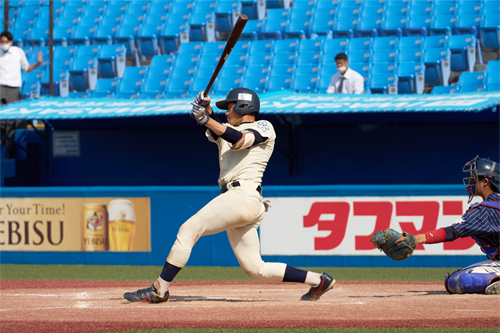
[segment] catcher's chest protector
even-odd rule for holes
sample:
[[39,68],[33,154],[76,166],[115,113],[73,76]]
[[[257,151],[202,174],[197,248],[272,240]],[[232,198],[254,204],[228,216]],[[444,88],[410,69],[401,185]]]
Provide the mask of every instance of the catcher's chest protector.
[[[475,236],[471,236],[476,242],[480,247],[481,249],[486,255],[490,260],[499,260],[500,248],[498,247],[493,247],[485,241],[480,239]],[[480,206],[484,206],[500,210],[500,201],[482,201],[484,202],[472,204],[468,210],[467,210],[466,214],[470,212],[475,208]]]

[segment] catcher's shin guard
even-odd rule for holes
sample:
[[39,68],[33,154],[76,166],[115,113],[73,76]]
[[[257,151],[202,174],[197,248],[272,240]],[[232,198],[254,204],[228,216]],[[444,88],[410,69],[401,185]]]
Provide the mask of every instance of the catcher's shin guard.
[[331,289],[332,289],[336,281],[329,275],[326,273],[324,271],[320,278],[320,282],[318,286],[310,288],[309,292],[305,294],[301,297],[301,301],[314,301],[319,300],[322,295]]
[[129,292],[124,294],[123,297],[129,301],[134,302],[145,302],[156,303],[167,302],[169,298],[169,293],[168,289],[163,297],[159,297],[158,292],[154,284],[151,287],[140,289],[134,292]]
[[447,291],[451,294],[481,293],[485,293],[487,288],[492,282],[496,277],[498,277],[496,273],[464,273],[463,270],[458,270],[450,274],[446,275],[444,284]]

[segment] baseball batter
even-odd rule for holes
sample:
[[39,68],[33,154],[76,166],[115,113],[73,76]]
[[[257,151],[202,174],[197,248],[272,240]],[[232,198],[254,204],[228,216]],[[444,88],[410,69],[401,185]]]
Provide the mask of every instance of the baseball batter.
[[311,285],[309,292],[302,296],[301,300],[310,301],[318,300],[324,293],[333,288],[335,281],[330,275],[305,271],[280,263],[266,263],[261,259],[259,240],[257,230],[269,206],[267,201],[263,201],[261,184],[263,174],[274,149],[276,134],[271,123],[264,120],[256,121],[260,107],[260,101],[257,93],[245,88],[237,88],[230,91],[225,99],[216,103],[217,108],[226,110],[227,123],[222,124],[210,107],[210,98],[201,91],[196,97],[192,108],[191,117],[206,128],[206,138],[218,146],[220,170],[219,184],[222,193],[210,202],[181,226],[159,278],[150,287],[123,294],[128,301],[157,303],[169,300],[169,286],[177,274],[187,264],[192,248],[200,237],[226,231],[232,248],[241,267],[249,278],[270,281],[297,282]]
[[[396,240],[393,244],[389,243],[384,251],[390,257],[397,260],[401,260],[411,255],[417,244],[431,244],[452,241],[458,238],[472,237],[485,254],[488,260],[471,265],[446,276],[444,284],[447,291],[452,294],[478,293],[495,294],[500,294],[500,183],[500,165],[490,159],[477,157],[465,164],[463,171],[468,173],[469,177],[464,178],[464,185],[469,196],[469,204],[474,196],[480,196],[484,201],[472,205],[460,219],[450,226],[431,231],[424,234],[412,235],[404,235]],[[386,231],[379,231],[372,236],[372,240],[377,244],[383,243],[381,239],[389,237]]]

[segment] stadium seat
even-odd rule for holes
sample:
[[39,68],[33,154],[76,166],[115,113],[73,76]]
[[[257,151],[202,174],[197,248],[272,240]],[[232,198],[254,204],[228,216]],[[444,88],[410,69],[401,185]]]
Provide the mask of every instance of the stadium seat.
[[371,50],[374,38],[368,37],[357,37],[359,38],[354,38],[349,40],[348,49],[349,51],[362,50]]
[[398,2],[400,3],[394,2],[390,2],[385,5],[385,9],[384,16],[385,18],[392,17],[407,17],[409,8],[408,3],[403,1]]
[[76,48],[75,46],[56,46],[54,49],[54,59],[61,59],[58,61],[54,61],[53,67],[55,68],[68,69],[71,64],[71,59],[75,56]]
[[134,57],[136,53],[135,43],[135,39],[141,27],[140,24],[121,24],[118,28],[115,34],[114,39],[114,43],[122,44],[126,45],[127,57]]
[[[54,88],[54,95],[56,96],[67,97],[69,92],[69,74],[67,68],[55,68],[55,66],[53,70]],[[44,70],[42,74],[41,87],[42,85],[42,95],[48,95],[50,90],[49,75],[49,70]]]
[[489,61],[486,68],[487,82],[486,80],[487,91],[498,91],[500,87],[500,60],[495,60],[497,61]]
[[291,78],[294,72],[295,68],[295,66],[293,65],[281,64],[277,64],[271,68],[271,75],[274,76],[287,76]]
[[173,66],[175,61],[175,55],[155,55],[157,56],[153,56],[153,57],[150,64],[150,68],[169,68]]
[[294,74],[294,76],[292,80],[290,88],[295,91],[297,92],[306,93],[312,93],[317,92],[318,79],[317,75],[307,74]]
[[483,11],[483,7],[480,1],[462,0],[457,2],[458,8],[457,14],[460,18],[463,15],[477,15],[477,14],[481,15]]
[[372,57],[372,63],[383,62],[390,62],[395,63],[398,58],[398,51],[388,50],[384,49],[374,50]]
[[119,26],[122,20],[123,16],[121,15],[115,15],[110,14],[103,16],[100,22],[100,26],[105,25]]
[[423,62],[424,55],[424,51],[423,50],[403,48],[400,48],[398,52],[398,62],[406,62],[408,61]]
[[476,46],[475,39],[474,35],[454,35],[449,38],[449,48],[451,52],[451,70],[453,71],[462,72],[468,70],[472,72],[476,61]]
[[284,38],[289,39],[297,39],[295,38],[303,39],[310,38],[310,25],[311,23],[310,18],[297,18],[291,19],[286,28],[284,34]]
[[160,36],[162,28],[163,28],[161,24],[160,25],[154,24],[146,24],[141,27],[137,36],[137,42],[138,50],[141,56],[146,57],[152,57],[160,54],[160,49],[158,45],[158,37]]
[[41,83],[40,83],[42,72],[40,71],[33,71],[31,72],[26,74],[25,79],[22,85],[21,95],[25,97],[23,98],[37,98],[42,94]]
[[53,34],[53,40],[54,46],[58,45],[67,46],[73,30],[73,26],[57,26],[59,27],[54,27]]
[[268,92],[278,91],[282,90],[286,90],[290,89],[291,82],[292,80],[291,76],[281,75],[271,75],[268,80],[267,91]]
[[258,38],[259,34],[262,30],[262,27],[265,21],[263,20],[249,20],[245,26],[243,31],[240,37],[240,40],[255,40]]
[[[351,63],[350,61],[349,66],[349,68],[357,72],[361,75],[362,75],[364,79],[364,84],[366,88],[367,85],[371,70],[371,66],[370,64],[362,63]],[[323,74],[323,69],[322,72]]]
[[117,87],[116,93],[113,95],[118,98],[131,99],[133,99],[138,98],[139,94],[139,92],[143,83],[143,80],[139,78],[123,78],[120,82]]
[[353,38],[354,34],[354,30],[355,32],[357,30],[357,26],[359,22],[359,17],[355,16],[350,16],[343,18],[339,19],[339,17],[337,20],[334,24],[332,29],[333,37],[336,38]]
[[262,65],[248,65],[250,66],[246,66],[245,75],[245,77],[250,77],[267,78],[270,73],[270,69],[268,66]]
[[408,15],[410,18],[414,16],[419,15],[431,17],[432,13],[432,4],[426,5],[425,3],[421,3],[417,5],[411,5],[409,8]]
[[221,70],[218,77],[233,78],[240,78],[244,75],[245,71],[245,67],[244,66],[234,65],[224,65]]
[[430,48],[448,48],[448,36],[442,35],[438,36],[428,36],[424,39],[423,48],[426,50]]
[[216,7],[217,1],[214,1],[211,0],[207,1],[198,1],[194,2],[194,6],[192,9],[192,13],[209,13],[214,12],[214,11]]
[[204,43],[202,42],[188,42],[186,43],[182,43],[179,47],[178,53],[179,55],[186,54],[196,55],[201,53],[203,49]]
[[318,65],[320,61],[321,56],[321,52],[319,51],[304,51],[299,53],[296,59],[296,64],[299,65],[310,64],[314,64]]
[[94,43],[99,44],[112,44],[114,36],[116,32],[117,28],[115,24],[111,25],[104,25],[102,24],[98,26],[94,32],[94,36],[93,37]]
[[267,15],[266,19],[269,20],[288,20],[288,17],[290,13],[290,11],[289,9],[279,8],[271,8],[267,10]]
[[335,22],[334,18],[324,18],[318,17],[314,19],[313,20],[311,26],[311,36],[329,36],[331,35],[333,31],[333,27]]
[[380,18],[384,15],[385,9],[384,5],[384,1],[363,1],[361,9],[361,18],[372,16],[373,17],[380,17]]
[[248,58],[247,53],[239,52],[234,52],[233,50],[226,60],[225,65],[232,66],[234,65],[243,66],[246,64],[247,58]]
[[406,62],[399,62],[397,71],[398,81],[398,94],[422,94],[424,90],[425,82],[425,67],[423,63],[411,61]]
[[370,76],[367,88],[367,92],[374,94],[397,94],[397,84],[398,80],[396,75],[384,74],[374,74]]
[[407,37],[402,37],[399,39],[398,48],[400,50],[412,49],[416,49],[423,50],[424,41],[424,37],[420,36],[405,36]]
[[312,16],[314,8],[314,2],[313,0],[309,1],[305,1],[303,0],[301,1],[294,1],[293,8],[292,6],[289,16],[290,20],[291,19],[298,17],[307,17],[312,20]]
[[196,66],[176,66],[174,67],[173,67],[170,73],[170,77],[173,78],[192,78],[194,75],[196,71]]
[[430,34],[430,30],[432,22],[432,17],[425,15],[413,15],[409,16],[406,27],[404,30],[404,34],[407,36],[427,36]]
[[241,86],[252,90],[258,93],[262,93],[265,92],[267,84],[267,77],[260,77],[244,76],[243,79]]
[[120,21],[120,24],[131,25],[138,25],[143,24],[146,18],[146,15],[141,13],[142,14],[127,14],[123,15]]
[[96,27],[100,22],[102,18],[100,17],[102,16],[87,16],[83,15],[85,16],[80,17],[80,21],[77,23],[80,25],[88,26],[92,26]]
[[142,2],[129,3],[127,6],[126,10],[126,14],[146,14],[148,11],[149,7],[149,3],[144,1],[140,1]]
[[322,51],[324,45],[324,41],[322,40],[305,39],[300,41],[299,46],[299,52],[306,51]]
[[480,38],[482,42],[482,47],[486,49],[493,50],[498,50],[500,47],[500,14],[490,14],[490,16],[485,16],[482,23],[480,27]]
[[264,23],[264,24],[260,33],[259,34],[259,39],[265,39],[263,40],[274,39],[282,39],[284,35],[285,29],[288,25],[288,21],[286,20],[271,20],[267,19]]
[[460,92],[469,92],[484,91],[486,87],[486,72],[464,72],[460,74],[459,82]]
[[142,84],[140,92],[140,99],[159,99],[164,97],[164,93],[167,86],[167,80],[158,78],[149,78]]
[[70,67],[69,72],[71,84],[71,89],[75,91],[85,92],[87,89],[94,90],[97,82],[97,72],[98,74],[97,63],[95,57],[91,56],[73,57]]
[[87,92],[69,92],[68,96],[66,96],[73,99],[78,98],[87,98],[91,97],[91,92],[89,91],[85,91]]
[[232,89],[241,87],[242,82],[241,78],[218,78],[216,83],[215,86],[214,94],[220,95],[224,95],[228,93]]
[[168,13],[160,12],[149,12],[143,22],[145,24],[147,24],[162,25],[166,23],[168,17]]
[[392,17],[390,16],[383,19],[380,31],[381,32],[381,36],[394,36],[401,37],[403,34],[404,29],[406,28],[408,19],[406,16],[402,17],[396,16]]
[[371,66],[371,70],[370,74],[384,74],[397,75],[397,64],[393,63],[385,62],[386,63],[381,62],[379,63],[373,63]]
[[274,45],[274,41],[270,40],[256,40],[251,43],[249,51],[251,55],[261,53],[270,53],[273,51]]
[[93,57],[95,58],[98,54],[100,47],[99,45],[79,45],[81,46],[77,46],[75,54],[76,57]]
[[482,18],[480,14],[473,14],[465,15],[465,14],[459,17],[455,27],[454,34],[473,34],[477,39],[477,34],[480,28]]
[[160,13],[167,14],[169,11],[172,4],[172,2],[170,1],[151,1],[150,4],[148,16],[149,15],[153,13]]
[[430,34],[434,36],[437,35],[444,35],[451,36],[454,29],[456,25],[457,19],[457,17],[453,15],[442,15],[435,17],[434,16],[432,23],[431,22]]
[[375,50],[383,50],[381,49],[388,50],[396,50],[398,49],[399,37],[389,36],[387,37],[379,37],[374,39],[372,45],[372,49]]
[[125,14],[126,8],[126,4],[122,2],[121,4],[108,4],[106,5],[105,16],[112,17],[119,17]]
[[432,90],[432,94],[453,94],[459,92],[459,87],[450,85],[451,86],[434,86]]
[[446,2],[448,3],[435,3],[433,7],[432,14],[435,17],[443,15],[451,15],[456,16],[458,11],[458,7],[455,4],[450,1]]
[[203,54],[208,54],[212,53],[217,54],[221,54],[225,47],[226,42],[222,41],[218,41],[220,42],[216,42],[204,43],[204,45],[201,52]]
[[194,65],[196,66],[201,57],[199,55],[193,54],[189,54],[191,55],[177,56],[176,59],[175,66],[189,66]]
[[250,19],[248,20],[255,20],[259,18],[259,16],[264,16],[261,14],[263,14],[266,8],[263,1],[257,2],[259,1],[251,0],[242,0],[241,3],[241,13],[245,15]]
[[187,29],[187,24],[183,23],[175,22],[165,24],[160,36],[160,46],[162,54],[168,54],[172,53],[177,52],[180,42],[180,37],[181,33]]
[[289,40],[276,40],[274,43],[272,52],[275,54],[283,52],[293,52],[293,53],[297,52],[297,51],[299,47],[299,40],[297,39],[291,39],[293,40],[287,39]]
[[201,55],[199,62],[199,67],[210,66],[217,66],[218,63],[220,59],[221,54],[219,53],[208,53]]
[[116,78],[103,78],[98,80],[96,85],[95,92],[101,93],[112,94],[115,92],[120,80]]
[[[38,15],[39,7],[34,6],[32,7],[24,7],[18,8],[18,11],[15,17],[16,19],[17,20],[22,21],[32,26],[34,23]],[[1,14],[2,14],[3,17],[3,11]],[[9,4],[10,6],[10,2],[9,0]]]
[[241,11],[241,3],[238,1],[218,1],[214,12],[215,14],[215,22],[216,28],[219,33],[231,33],[233,25],[238,16]]
[[100,17],[104,15],[105,14],[106,6],[104,3],[99,3],[101,4],[87,4],[87,5],[84,10],[84,16],[93,17]]
[[263,65],[268,66],[271,64],[272,58],[272,53],[256,52],[254,53],[250,53],[250,54],[247,61],[247,65]]
[[334,53],[335,55],[340,52],[347,52],[349,44],[349,41],[353,41],[360,40],[360,38],[354,38],[349,40],[348,38],[338,38],[334,39],[328,39],[323,42],[323,47],[322,51],[325,53]]
[[360,20],[356,29],[355,34],[356,37],[377,37],[382,26],[382,21],[383,21],[382,17],[374,16],[363,16]]
[[124,45],[119,45],[115,44],[113,45],[103,45],[101,46],[97,56],[99,72],[100,77],[105,78],[119,78],[123,77],[126,65],[126,50]]
[[90,45],[92,42],[92,37],[96,29],[96,24],[92,23],[92,24],[87,22],[87,24],[79,23],[73,30],[70,39],[70,43],[73,45]]
[[425,75],[425,83],[431,85],[443,85],[447,86],[450,75],[450,69],[451,55],[448,49],[444,48],[429,48],[424,51]]
[[123,78],[126,79],[132,79],[130,78],[138,79],[142,79],[146,77],[148,72],[149,67],[144,66],[142,67],[134,67],[128,66],[130,67],[126,67]]
[[369,63],[371,62],[372,55],[370,51],[368,50],[353,50],[348,52],[348,56],[349,62]]
[[275,53],[271,61],[272,66],[279,64],[295,65],[296,53],[294,52],[290,52],[282,51],[278,53]]
[[301,65],[297,65],[293,73],[294,75],[299,76],[307,75],[310,76],[318,76],[320,72],[320,67],[316,64],[303,64]]

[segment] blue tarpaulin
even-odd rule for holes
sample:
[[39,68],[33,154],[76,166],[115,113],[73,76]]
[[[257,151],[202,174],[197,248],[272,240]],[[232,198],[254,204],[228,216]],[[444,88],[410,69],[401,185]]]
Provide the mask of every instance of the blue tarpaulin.
[[[367,94],[351,95],[303,94],[286,91],[276,93],[260,94],[262,114],[325,114],[358,113],[390,113],[425,112],[478,112],[500,105],[500,92],[489,92],[467,93],[447,95],[374,95]],[[7,105],[0,108],[0,119],[72,119],[157,116],[188,114],[191,109],[192,98],[186,99],[130,100],[107,98],[70,99],[66,98],[43,98],[34,100],[25,100]],[[212,96],[213,102],[225,96]]]

